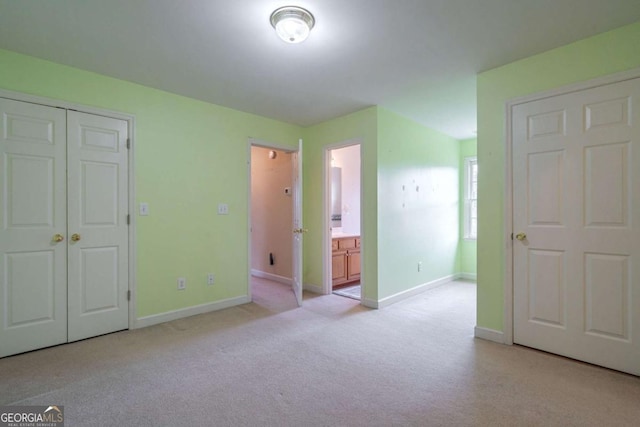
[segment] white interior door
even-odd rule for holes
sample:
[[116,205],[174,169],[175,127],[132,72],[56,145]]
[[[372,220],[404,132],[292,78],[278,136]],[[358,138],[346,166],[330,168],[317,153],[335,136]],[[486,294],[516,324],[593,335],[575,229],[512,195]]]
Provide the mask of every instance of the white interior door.
[[128,125],[126,121],[73,111],[68,111],[68,261],[69,271],[68,290],[69,342],[128,328],[128,226],[127,222],[128,204],[128,185],[127,152]]
[[0,222],[2,229],[0,236],[0,357],[67,342],[67,309],[66,214],[65,173],[66,153],[65,110],[0,98],[0,153],[2,157],[0,164]]
[[294,228],[293,233],[293,281],[292,286],[299,306],[302,306],[303,282],[303,270],[302,266],[303,262],[303,235],[304,233],[302,217],[302,141],[300,138],[298,152],[292,153],[293,173],[294,178],[293,189],[293,203],[294,207],[293,224]]
[[640,78],[518,105],[513,108],[513,160],[514,285],[514,342],[640,376],[640,196]]

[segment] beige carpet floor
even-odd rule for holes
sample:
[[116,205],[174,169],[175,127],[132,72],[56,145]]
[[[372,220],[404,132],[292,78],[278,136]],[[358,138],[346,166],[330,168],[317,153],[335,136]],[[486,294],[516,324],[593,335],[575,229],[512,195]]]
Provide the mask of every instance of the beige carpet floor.
[[290,289],[275,283],[257,281],[253,290],[254,303],[137,330],[121,332],[79,342],[0,359],[0,404],[65,405],[66,426],[603,426],[640,426],[640,379],[635,377],[517,346],[506,346],[472,338],[475,321],[475,284],[455,281],[379,311],[366,309],[354,300],[333,295],[321,296],[306,293],[303,308],[297,308]]

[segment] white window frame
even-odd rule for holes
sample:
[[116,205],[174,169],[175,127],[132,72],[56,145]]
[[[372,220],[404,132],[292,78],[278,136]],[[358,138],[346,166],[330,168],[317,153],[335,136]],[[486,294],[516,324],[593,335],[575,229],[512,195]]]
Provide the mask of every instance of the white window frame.
[[[476,176],[476,181],[473,183],[473,176],[471,172],[472,167],[477,167],[477,157],[468,157],[464,159],[464,239],[469,240],[477,240],[477,173]],[[472,221],[473,215],[472,208],[474,205],[475,201],[475,209],[476,229],[472,231]],[[471,188],[475,185],[475,190],[476,198],[472,198],[472,193]]]

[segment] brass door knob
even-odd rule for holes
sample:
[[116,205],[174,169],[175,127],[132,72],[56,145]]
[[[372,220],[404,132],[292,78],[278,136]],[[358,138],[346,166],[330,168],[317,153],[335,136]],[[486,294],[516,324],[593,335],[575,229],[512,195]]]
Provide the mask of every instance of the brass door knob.
[[63,241],[64,240],[64,236],[61,234],[55,234],[53,237],[53,241],[58,243]]
[[528,236],[524,233],[523,232],[516,234],[516,236],[515,236],[517,240],[522,241],[526,239],[527,237]]
[[76,242],[81,240],[81,238],[80,234],[76,233],[72,235],[71,238],[72,241]]

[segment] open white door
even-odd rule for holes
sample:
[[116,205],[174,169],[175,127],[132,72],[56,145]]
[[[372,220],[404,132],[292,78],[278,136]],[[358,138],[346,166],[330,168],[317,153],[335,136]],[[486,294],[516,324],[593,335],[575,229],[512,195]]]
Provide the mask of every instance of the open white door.
[[292,153],[293,173],[293,204],[294,208],[293,219],[293,281],[292,286],[299,306],[302,305],[302,280],[303,234],[306,230],[303,229],[302,212],[302,138],[299,142],[298,152]]

